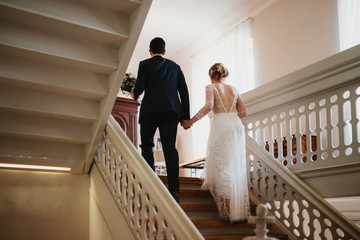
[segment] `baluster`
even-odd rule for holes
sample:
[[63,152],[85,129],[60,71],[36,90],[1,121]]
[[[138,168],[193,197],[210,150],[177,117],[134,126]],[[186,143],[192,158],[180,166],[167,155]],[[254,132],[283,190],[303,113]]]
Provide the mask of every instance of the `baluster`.
[[327,102],[326,107],[326,125],[327,141],[327,148],[325,152],[325,156],[324,161],[327,157],[329,159],[331,155],[332,149],[332,126],[333,128],[331,121],[332,123],[331,108],[332,105],[330,101],[331,97],[331,96],[330,96]]
[[291,138],[292,140],[291,131],[291,118],[288,111],[287,110],[285,117],[286,131],[286,135],[287,151],[287,157],[286,155],[287,161],[290,161],[292,153],[292,149]]
[[264,146],[265,144],[264,128],[264,119],[258,121],[260,121],[259,127],[260,135],[259,138],[260,136],[260,146]]
[[[312,132],[312,134],[316,137],[313,140],[311,136],[311,145],[310,143],[311,149],[311,158],[314,162],[315,161],[318,159],[319,155],[319,141],[321,129],[320,126],[320,120],[321,122],[320,115],[320,108],[317,104],[315,101],[314,110],[314,117],[315,121],[314,128],[315,128]],[[315,148],[312,147],[315,146]]]
[[344,156],[345,148],[346,148],[345,143],[345,131],[346,123],[345,119],[346,117],[344,113],[345,109],[344,105],[346,101],[345,101],[344,97],[344,93],[340,93],[338,99],[338,134],[339,138],[337,150],[338,154],[337,157],[338,159],[341,155]]
[[301,130],[301,122],[300,115],[299,111],[296,111],[295,116],[295,120],[297,123],[296,127],[295,128],[295,132],[296,146],[295,144],[296,153],[294,157],[294,160],[292,160],[292,163],[295,163],[301,159],[301,139],[302,135]]
[[[264,124],[263,131],[265,144],[266,142],[269,146],[270,133],[269,128],[270,130],[269,124],[269,120],[267,116],[264,120]],[[268,147],[267,151],[270,152],[270,150]]]
[[[358,86],[355,90],[354,88],[354,93],[352,97],[351,96],[352,101],[351,108],[352,119],[351,117],[352,130],[353,138],[352,145],[352,149],[354,153],[356,153],[354,152],[360,153],[360,146],[358,145],[360,141],[360,86]],[[359,114],[357,116],[356,112],[357,113]]]
[[277,159],[279,160],[283,158],[282,141],[281,127],[282,128],[280,113],[277,116],[276,120],[277,130],[277,134],[276,138],[278,143],[277,150]]
[[331,151],[330,153],[333,157],[334,159],[334,154],[335,150],[338,146],[338,143],[335,141],[340,141],[338,125],[339,123],[339,113],[338,99],[337,95],[334,95],[332,98],[333,101],[332,102],[333,104],[330,109],[331,117],[331,127],[332,125],[331,134]]
[[[350,119],[349,123],[351,126],[351,136],[352,140],[350,146],[349,144],[350,152],[351,153],[352,153],[356,152],[357,146],[356,141],[357,143],[357,125],[356,106],[357,106],[356,102],[358,97],[356,94],[356,89],[354,89],[354,90],[350,92],[350,100],[349,98],[350,104]],[[359,112],[360,110],[360,106],[358,110]]]
[[[302,155],[303,155],[300,162],[303,163],[307,161],[309,159],[311,159],[311,129],[310,131],[311,123],[310,125],[311,119],[311,112],[309,108],[310,103],[305,107],[304,116],[305,114],[304,123],[305,133],[304,131],[305,139],[305,147],[304,151]],[[302,143],[303,145],[303,140]],[[303,149],[303,146],[302,147]]]
[[269,130],[269,134],[268,138],[269,137],[268,141],[269,145],[269,152],[273,157],[274,155],[274,139],[273,135],[274,137],[273,123],[271,119],[269,121],[269,125],[268,132]]

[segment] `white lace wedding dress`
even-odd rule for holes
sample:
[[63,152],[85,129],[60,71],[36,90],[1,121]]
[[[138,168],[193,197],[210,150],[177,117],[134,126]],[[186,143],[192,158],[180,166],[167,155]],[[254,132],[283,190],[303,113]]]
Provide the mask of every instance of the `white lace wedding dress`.
[[245,146],[245,130],[241,120],[237,113],[240,112],[238,101],[242,101],[236,88],[232,87],[234,93],[234,97],[231,107],[227,112],[216,86],[212,84],[206,87],[206,104],[195,116],[200,119],[209,113],[211,121],[210,126],[210,133],[208,141],[206,161],[205,163],[204,180],[202,187],[203,190],[209,190],[214,198],[218,208],[219,214],[222,219],[227,219],[232,222],[246,220],[250,214],[249,199],[248,193],[246,157]]

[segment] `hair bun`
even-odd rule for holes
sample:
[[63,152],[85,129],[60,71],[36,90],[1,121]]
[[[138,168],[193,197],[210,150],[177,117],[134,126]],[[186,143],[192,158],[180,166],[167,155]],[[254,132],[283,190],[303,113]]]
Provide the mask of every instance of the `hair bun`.
[[229,74],[228,70],[226,69],[222,63],[215,63],[209,70],[209,74],[210,78],[214,79],[219,80],[223,78],[226,78]]

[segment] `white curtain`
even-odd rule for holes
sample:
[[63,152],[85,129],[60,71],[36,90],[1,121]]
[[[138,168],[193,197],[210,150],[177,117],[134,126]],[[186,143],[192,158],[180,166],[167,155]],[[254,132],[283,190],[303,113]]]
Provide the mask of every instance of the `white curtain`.
[[[253,49],[253,45],[251,33],[251,19],[248,19],[228,32],[226,34],[209,46],[203,49],[198,53],[192,57],[191,62],[192,73],[191,76],[191,103],[192,117],[205,103],[205,86],[211,83],[208,73],[209,68],[215,63],[220,62],[228,69],[229,75],[226,80],[226,83],[233,85],[242,93],[254,88],[254,70]],[[192,130],[193,150],[194,159],[202,158],[206,156],[206,147],[209,131],[209,117],[204,117],[201,121],[197,122],[191,129]]]
[[360,44],[360,0],[338,0],[338,14],[339,24],[340,46],[340,51],[345,50],[354,46]]

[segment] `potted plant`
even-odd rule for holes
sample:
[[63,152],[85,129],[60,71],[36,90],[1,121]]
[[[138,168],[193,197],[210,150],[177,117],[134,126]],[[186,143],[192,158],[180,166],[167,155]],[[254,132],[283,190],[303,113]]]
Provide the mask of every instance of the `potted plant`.
[[135,76],[131,73],[125,73],[122,84],[120,88],[123,94],[128,95],[130,95],[131,92],[135,86],[136,80]]

